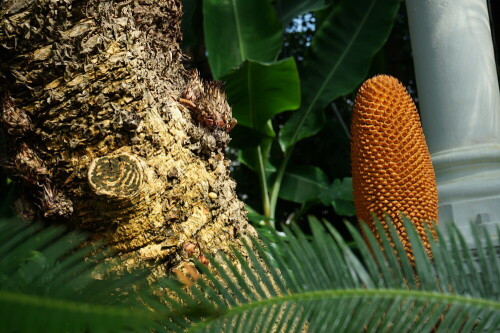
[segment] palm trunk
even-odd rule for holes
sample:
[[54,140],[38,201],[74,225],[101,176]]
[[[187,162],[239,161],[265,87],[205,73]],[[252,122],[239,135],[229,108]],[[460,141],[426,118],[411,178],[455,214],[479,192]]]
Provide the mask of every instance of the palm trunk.
[[40,219],[48,223],[60,223],[90,232],[92,241],[103,241],[119,251],[124,268],[152,266],[159,277],[191,263],[193,258],[203,259],[201,252],[217,253],[226,252],[233,246],[241,250],[241,238],[256,231],[247,223],[243,207],[235,192],[235,183],[229,176],[229,161],[223,156],[233,121],[225,98],[216,85],[202,82],[196,73],[189,73],[182,66],[183,55],[179,47],[180,37],[181,0],[89,0],[5,0],[0,2],[0,76],[1,118],[5,147],[4,165],[21,185],[21,194],[16,204],[19,213],[29,219]]

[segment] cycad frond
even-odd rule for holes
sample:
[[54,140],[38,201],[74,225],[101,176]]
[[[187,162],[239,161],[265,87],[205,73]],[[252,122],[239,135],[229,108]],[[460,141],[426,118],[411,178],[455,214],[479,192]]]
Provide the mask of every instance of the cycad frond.
[[402,332],[429,332],[434,329],[451,332],[492,331],[500,325],[500,263],[491,236],[473,227],[477,243],[477,261],[472,256],[456,227],[450,226],[451,241],[430,241],[435,257],[429,258],[418,234],[409,220],[404,220],[414,255],[414,266],[408,259],[405,248],[391,223],[389,229],[393,239],[386,237],[385,229],[379,224],[381,242],[366,228],[368,245],[356,229],[349,226],[359,251],[357,256],[332,226],[310,218],[313,239],[309,239],[299,230],[285,230],[286,237],[278,239],[277,244],[264,240],[265,248],[254,239],[253,246],[261,257],[253,256],[251,246],[247,245],[248,259],[238,253],[240,264],[238,268],[225,260],[219,265],[215,259],[211,259],[222,279],[218,281],[203,265],[199,265],[205,277],[187,293],[179,286],[170,286],[184,303],[171,300],[171,330],[198,332],[377,332],[381,331]]
[[38,224],[29,225],[22,221],[11,221],[1,220],[0,225],[0,332],[104,332],[146,329],[152,325],[152,312],[145,309],[133,295],[140,296],[134,290],[147,287],[144,273],[131,274],[120,278],[95,279],[90,276],[96,271],[97,265],[84,260],[85,254],[89,254],[90,248],[75,250],[86,237],[76,233],[65,233],[64,228],[58,227],[43,228]]
[[[310,218],[313,238],[305,236],[300,230],[285,229],[285,238],[274,234],[273,241],[263,240],[264,245],[255,239],[249,244],[245,255],[236,253],[240,265],[235,266],[228,260],[210,258],[218,277],[202,264],[198,265],[204,276],[188,290],[176,281],[164,281],[163,287],[170,288],[171,298],[165,300],[166,306],[148,298],[148,289],[143,275],[129,275],[116,279],[95,280],[90,277],[96,265],[81,260],[83,254],[72,250],[82,240],[81,236],[63,235],[62,229],[0,223],[0,327],[2,331],[37,332],[70,332],[145,331],[149,329],[198,332],[384,332],[429,332],[433,330],[455,332],[489,332],[500,326],[500,261],[498,257],[498,245],[484,230],[473,227],[477,251],[473,254],[456,228],[450,227],[450,240],[431,241],[434,259],[430,259],[410,221],[404,221],[415,258],[414,265],[410,262],[394,228],[389,227],[394,243],[386,236],[385,229],[380,225],[381,242],[366,229],[366,241],[354,227],[348,225],[357,246],[356,254],[333,227]],[[136,298],[129,295],[138,295],[142,303],[133,303]]]

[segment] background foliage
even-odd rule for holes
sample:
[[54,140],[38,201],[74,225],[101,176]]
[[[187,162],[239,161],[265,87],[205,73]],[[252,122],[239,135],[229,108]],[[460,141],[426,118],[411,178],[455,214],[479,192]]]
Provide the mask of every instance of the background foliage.
[[197,68],[206,79],[222,80],[238,124],[232,133],[231,152],[235,153],[234,173],[241,198],[246,202],[252,222],[273,225],[277,222],[304,222],[307,213],[327,218],[337,224],[345,218],[355,221],[350,173],[349,134],[349,122],[354,92],[365,79],[378,73],[392,74],[407,84],[413,94],[413,72],[405,10],[400,0],[381,1],[375,0],[243,1],[207,1],[185,0],[185,16],[183,27],[185,33],[184,48],[191,58],[186,65]]

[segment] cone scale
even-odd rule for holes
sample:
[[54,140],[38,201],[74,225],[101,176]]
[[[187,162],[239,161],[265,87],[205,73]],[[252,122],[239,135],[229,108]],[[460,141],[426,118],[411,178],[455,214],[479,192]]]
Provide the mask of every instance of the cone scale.
[[385,217],[390,217],[410,258],[413,259],[410,242],[402,224],[402,215],[410,218],[430,255],[430,247],[425,228],[426,224],[435,238],[434,226],[437,222],[438,214],[438,200],[435,176],[416,106],[405,88],[397,79],[386,75],[378,75],[364,82],[356,96],[351,127],[352,140],[351,145],[352,169],[355,207],[358,219],[369,226],[376,236],[376,226],[373,220],[374,216],[379,219],[386,230],[388,226]]

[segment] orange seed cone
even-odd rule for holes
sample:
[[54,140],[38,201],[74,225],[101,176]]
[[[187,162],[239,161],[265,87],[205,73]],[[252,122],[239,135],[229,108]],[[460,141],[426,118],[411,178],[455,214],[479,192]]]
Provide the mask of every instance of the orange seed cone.
[[373,213],[387,230],[385,215],[391,218],[401,239],[410,259],[413,260],[411,246],[402,223],[401,213],[412,220],[429,254],[430,249],[424,225],[427,224],[435,238],[434,224],[437,224],[438,212],[438,198],[434,171],[416,107],[404,86],[395,78],[385,75],[378,75],[364,82],[356,96],[351,127],[352,139],[351,147],[354,200],[358,219],[365,222],[377,234],[375,225],[372,218]]

